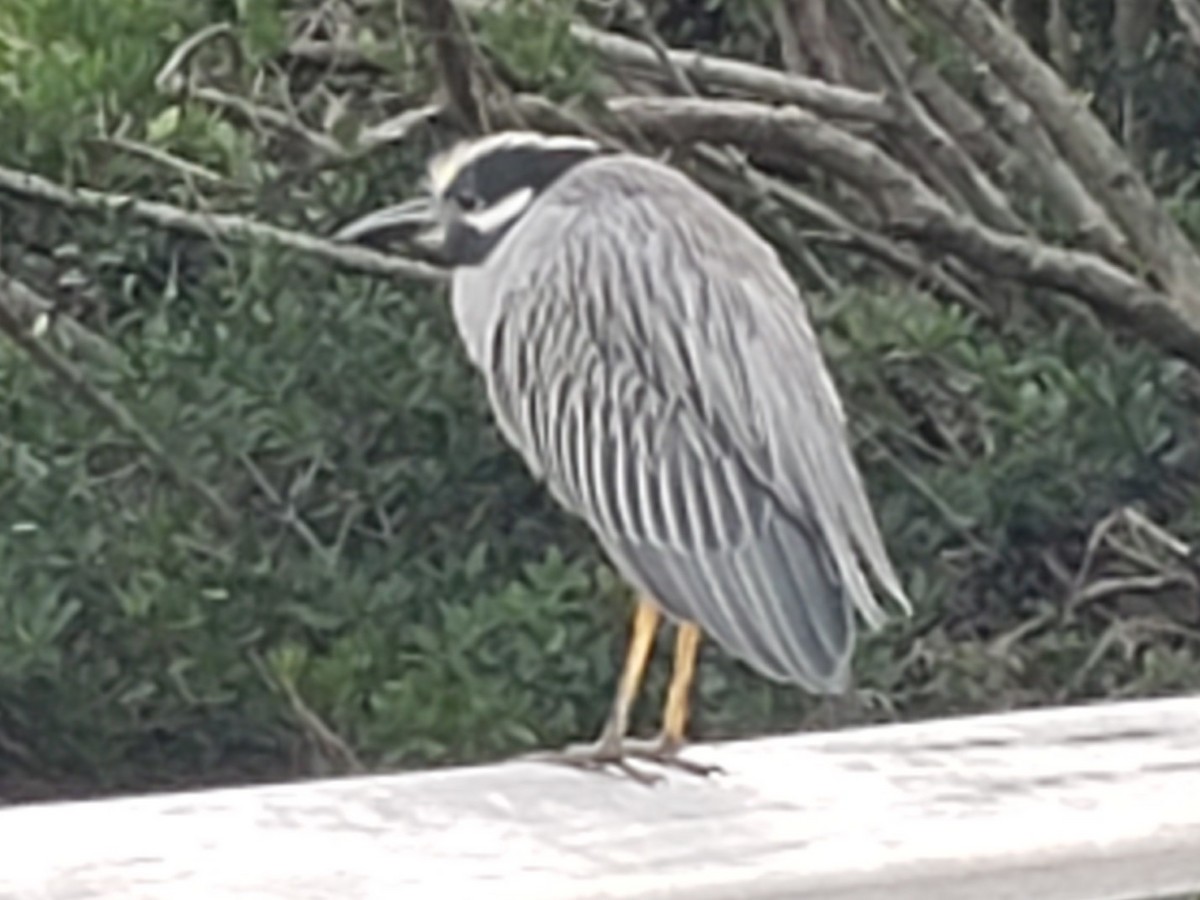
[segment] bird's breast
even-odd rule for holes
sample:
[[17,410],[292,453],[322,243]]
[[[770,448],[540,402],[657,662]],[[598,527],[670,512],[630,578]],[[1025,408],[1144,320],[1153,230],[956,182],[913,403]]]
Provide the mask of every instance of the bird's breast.
[[455,271],[451,292],[452,310],[458,332],[471,361],[476,367],[486,370],[488,366],[488,349],[501,312],[500,304],[501,293],[497,286],[494,273],[489,273],[486,266],[461,268]]

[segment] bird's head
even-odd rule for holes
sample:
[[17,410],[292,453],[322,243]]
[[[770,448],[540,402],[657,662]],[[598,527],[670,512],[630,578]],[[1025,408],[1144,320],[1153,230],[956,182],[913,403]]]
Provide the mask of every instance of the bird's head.
[[414,239],[452,266],[478,265],[548,186],[575,165],[602,152],[601,144],[582,137],[550,136],[534,132],[507,131],[460,143],[429,160],[425,196],[374,211],[344,226],[335,235],[336,240],[366,242],[400,238]]

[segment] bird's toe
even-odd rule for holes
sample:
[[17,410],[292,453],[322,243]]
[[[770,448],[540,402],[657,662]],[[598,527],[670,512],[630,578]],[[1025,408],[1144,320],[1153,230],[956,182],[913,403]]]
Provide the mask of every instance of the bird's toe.
[[683,757],[681,752],[683,747],[683,742],[664,737],[649,741],[626,741],[623,746],[623,751],[626,756],[649,762],[668,768],[674,768],[687,773],[703,777],[719,774],[723,774],[724,770],[718,765],[697,762]]
[[522,757],[526,761],[563,765],[591,772],[622,775],[640,783],[650,785],[662,780],[662,776],[645,770],[631,763],[623,746],[612,747],[607,741],[598,743],[574,745],[558,750],[536,752]]

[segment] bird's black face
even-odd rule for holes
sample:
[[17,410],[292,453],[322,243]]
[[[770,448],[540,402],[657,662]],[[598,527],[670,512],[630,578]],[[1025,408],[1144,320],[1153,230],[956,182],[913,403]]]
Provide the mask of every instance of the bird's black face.
[[457,147],[431,162],[430,169],[440,219],[445,232],[443,254],[453,266],[480,264],[542,192],[572,167],[598,154],[601,148],[595,142],[576,138],[552,137],[532,133],[508,132]]
[[555,137],[529,132],[506,132],[460,144],[430,161],[429,174],[432,202],[427,204],[415,201],[375,212],[342,229],[338,237],[347,240],[361,240],[384,231],[411,227],[419,221],[436,222],[438,228],[425,239],[435,245],[439,256],[452,266],[480,265],[530,207],[537,197],[572,167],[603,152],[599,144],[583,138]]
[[478,265],[529,208],[538,195],[572,167],[596,154],[600,148],[590,142],[557,145],[544,138],[542,142],[511,144],[501,144],[466,161],[457,171],[440,196],[440,211],[445,230],[444,254],[453,265]]

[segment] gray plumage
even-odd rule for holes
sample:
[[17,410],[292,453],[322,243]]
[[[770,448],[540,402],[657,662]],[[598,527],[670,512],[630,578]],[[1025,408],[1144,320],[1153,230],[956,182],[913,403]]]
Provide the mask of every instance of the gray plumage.
[[695,622],[722,646],[768,677],[826,693],[846,685],[857,610],[873,625],[883,620],[870,580],[907,610],[909,606],[888,558],[846,439],[843,412],[796,288],[772,249],[745,224],[679,172],[654,161],[618,154],[596,157],[573,166],[537,196],[479,265],[456,269],[453,288],[454,314],[472,360],[482,372],[502,431],[561,504],[587,521],[623,575],[655,598],[670,616]]

